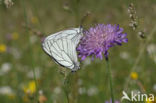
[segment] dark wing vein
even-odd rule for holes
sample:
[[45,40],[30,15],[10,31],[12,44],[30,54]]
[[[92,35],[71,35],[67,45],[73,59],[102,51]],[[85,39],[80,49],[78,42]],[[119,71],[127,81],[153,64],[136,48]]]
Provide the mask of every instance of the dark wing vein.
[[[62,51],[70,58],[68,59],[71,59],[72,60],[68,54],[63,50],[62,50],[61,49],[58,44],[57,41],[54,41],[54,44],[55,42],[59,49],[61,50],[60,51],[59,51],[57,50],[53,44],[53,43],[50,42],[52,41],[49,41],[51,45],[52,47],[53,45],[53,49],[54,48],[60,53],[62,57],[61,57],[57,54],[53,52],[54,54],[61,58],[65,61],[69,63],[70,63],[71,65],[70,66],[74,65],[73,64],[72,62],[72,65],[71,63],[71,62],[68,61],[63,57],[61,52],[59,52]],[[60,61],[61,60],[56,60],[55,58],[55,61]],[[51,49],[50,48],[50,50],[51,50]],[[52,53],[51,52],[51,54],[52,54]],[[60,64],[61,63],[59,63],[59,64]],[[58,63],[58,62],[57,62],[57,63]]]
[[[49,43],[46,44],[48,44],[51,55],[51,57],[53,52],[54,54],[61,58],[58,54],[53,51],[52,53],[52,51],[50,48]],[[51,46],[55,47],[52,45],[51,45]]]
[[[56,44],[60,50],[61,52],[62,50],[59,46],[58,42],[56,40]],[[63,59],[64,59],[62,55],[62,51],[61,54],[61,55]]]
[[51,43],[51,42],[50,40],[50,44],[55,48],[57,52],[61,52],[60,51],[56,49],[54,45],[53,44],[55,43]]

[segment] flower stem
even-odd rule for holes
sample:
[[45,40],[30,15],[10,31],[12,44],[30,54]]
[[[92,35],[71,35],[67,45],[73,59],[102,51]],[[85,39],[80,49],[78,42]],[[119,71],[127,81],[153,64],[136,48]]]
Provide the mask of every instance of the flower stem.
[[71,72],[65,71],[64,85],[64,91],[67,99],[67,103],[71,103],[71,101],[69,97],[70,91],[71,87],[70,89],[71,85],[71,82],[70,84],[71,80],[70,81],[71,77]]
[[69,81],[65,79],[64,82],[64,89],[67,100],[67,103],[71,103],[69,101],[69,94],[68,87],[68,83],[67,82]]
[[112,103],[114,103],[114,97],[113,88],[112,77],[110,65],[108,58],[106,58],[106,64],[108,71],[108,75],[110,86],[111,95]]

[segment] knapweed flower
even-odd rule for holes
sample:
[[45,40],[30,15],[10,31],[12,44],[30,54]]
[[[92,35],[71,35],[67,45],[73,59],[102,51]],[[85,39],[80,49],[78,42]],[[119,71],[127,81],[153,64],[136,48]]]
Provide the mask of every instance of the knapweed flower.
[[108,57],[108,50],[109,48],[114,46],[117,45],[121,45],[123,41],[124,43],[128,42],[128,39],[126,38],[127,34],[125,33],[123,33],[123,28],[119,28],[119,25],[115,25],[107,24],[108,25],[103,24],[99,24],[94,27],[92,27],[88,30],[84,31],[84,35],[81,39],[79,46],[78,45],[77,50],[79,53],[79,58],[80,56],[83,61],[87,56],[92,56],[94,58],[95,55],[98,58],[103,59],[103,53],[106,58]]
[[137,80],[138,78],[138,74],[136,72],[132,72],[131,75],[130,75],[133,80]]

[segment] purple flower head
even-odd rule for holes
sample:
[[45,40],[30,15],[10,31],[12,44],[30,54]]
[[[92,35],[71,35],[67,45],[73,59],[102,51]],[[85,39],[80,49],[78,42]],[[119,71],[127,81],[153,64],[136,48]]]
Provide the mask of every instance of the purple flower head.
[[81,39],[79,46],[78,45],[77,50],[79,53],[79,58],[80,56],[82,61],[83,60],[88,56],[92,56],[93,59],[95,55],[97,59],[98,58],[103,59],[103,53],[106,58],[108,57],[108,50],[109,48],[114,46],[117,45],[121,45],[123,41],[124,43],[128,42],[128,39],[126,38],[127,34],[125,33],[123,33],[123,28],[119,28],[119,25],[115,25],[107,24],[108,25],[103,24],[99,24],[94,27],[91,27],[89,30],[85,31],[84,30],[84,35]]

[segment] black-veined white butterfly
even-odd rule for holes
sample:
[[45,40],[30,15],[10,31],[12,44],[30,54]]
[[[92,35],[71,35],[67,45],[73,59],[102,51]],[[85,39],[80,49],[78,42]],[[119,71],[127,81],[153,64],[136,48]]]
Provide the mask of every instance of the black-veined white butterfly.
[[82,32],[82,28],[81,27],[79,28],[74,28],[62,31],[52,34],[44,39],[43,43],[42,44],[43,50],[58,64],[64,67],[71,69],[72,71],[76,71],[80,68],[80,64],[78,60],[77,55],[76,48],[83,34]]

